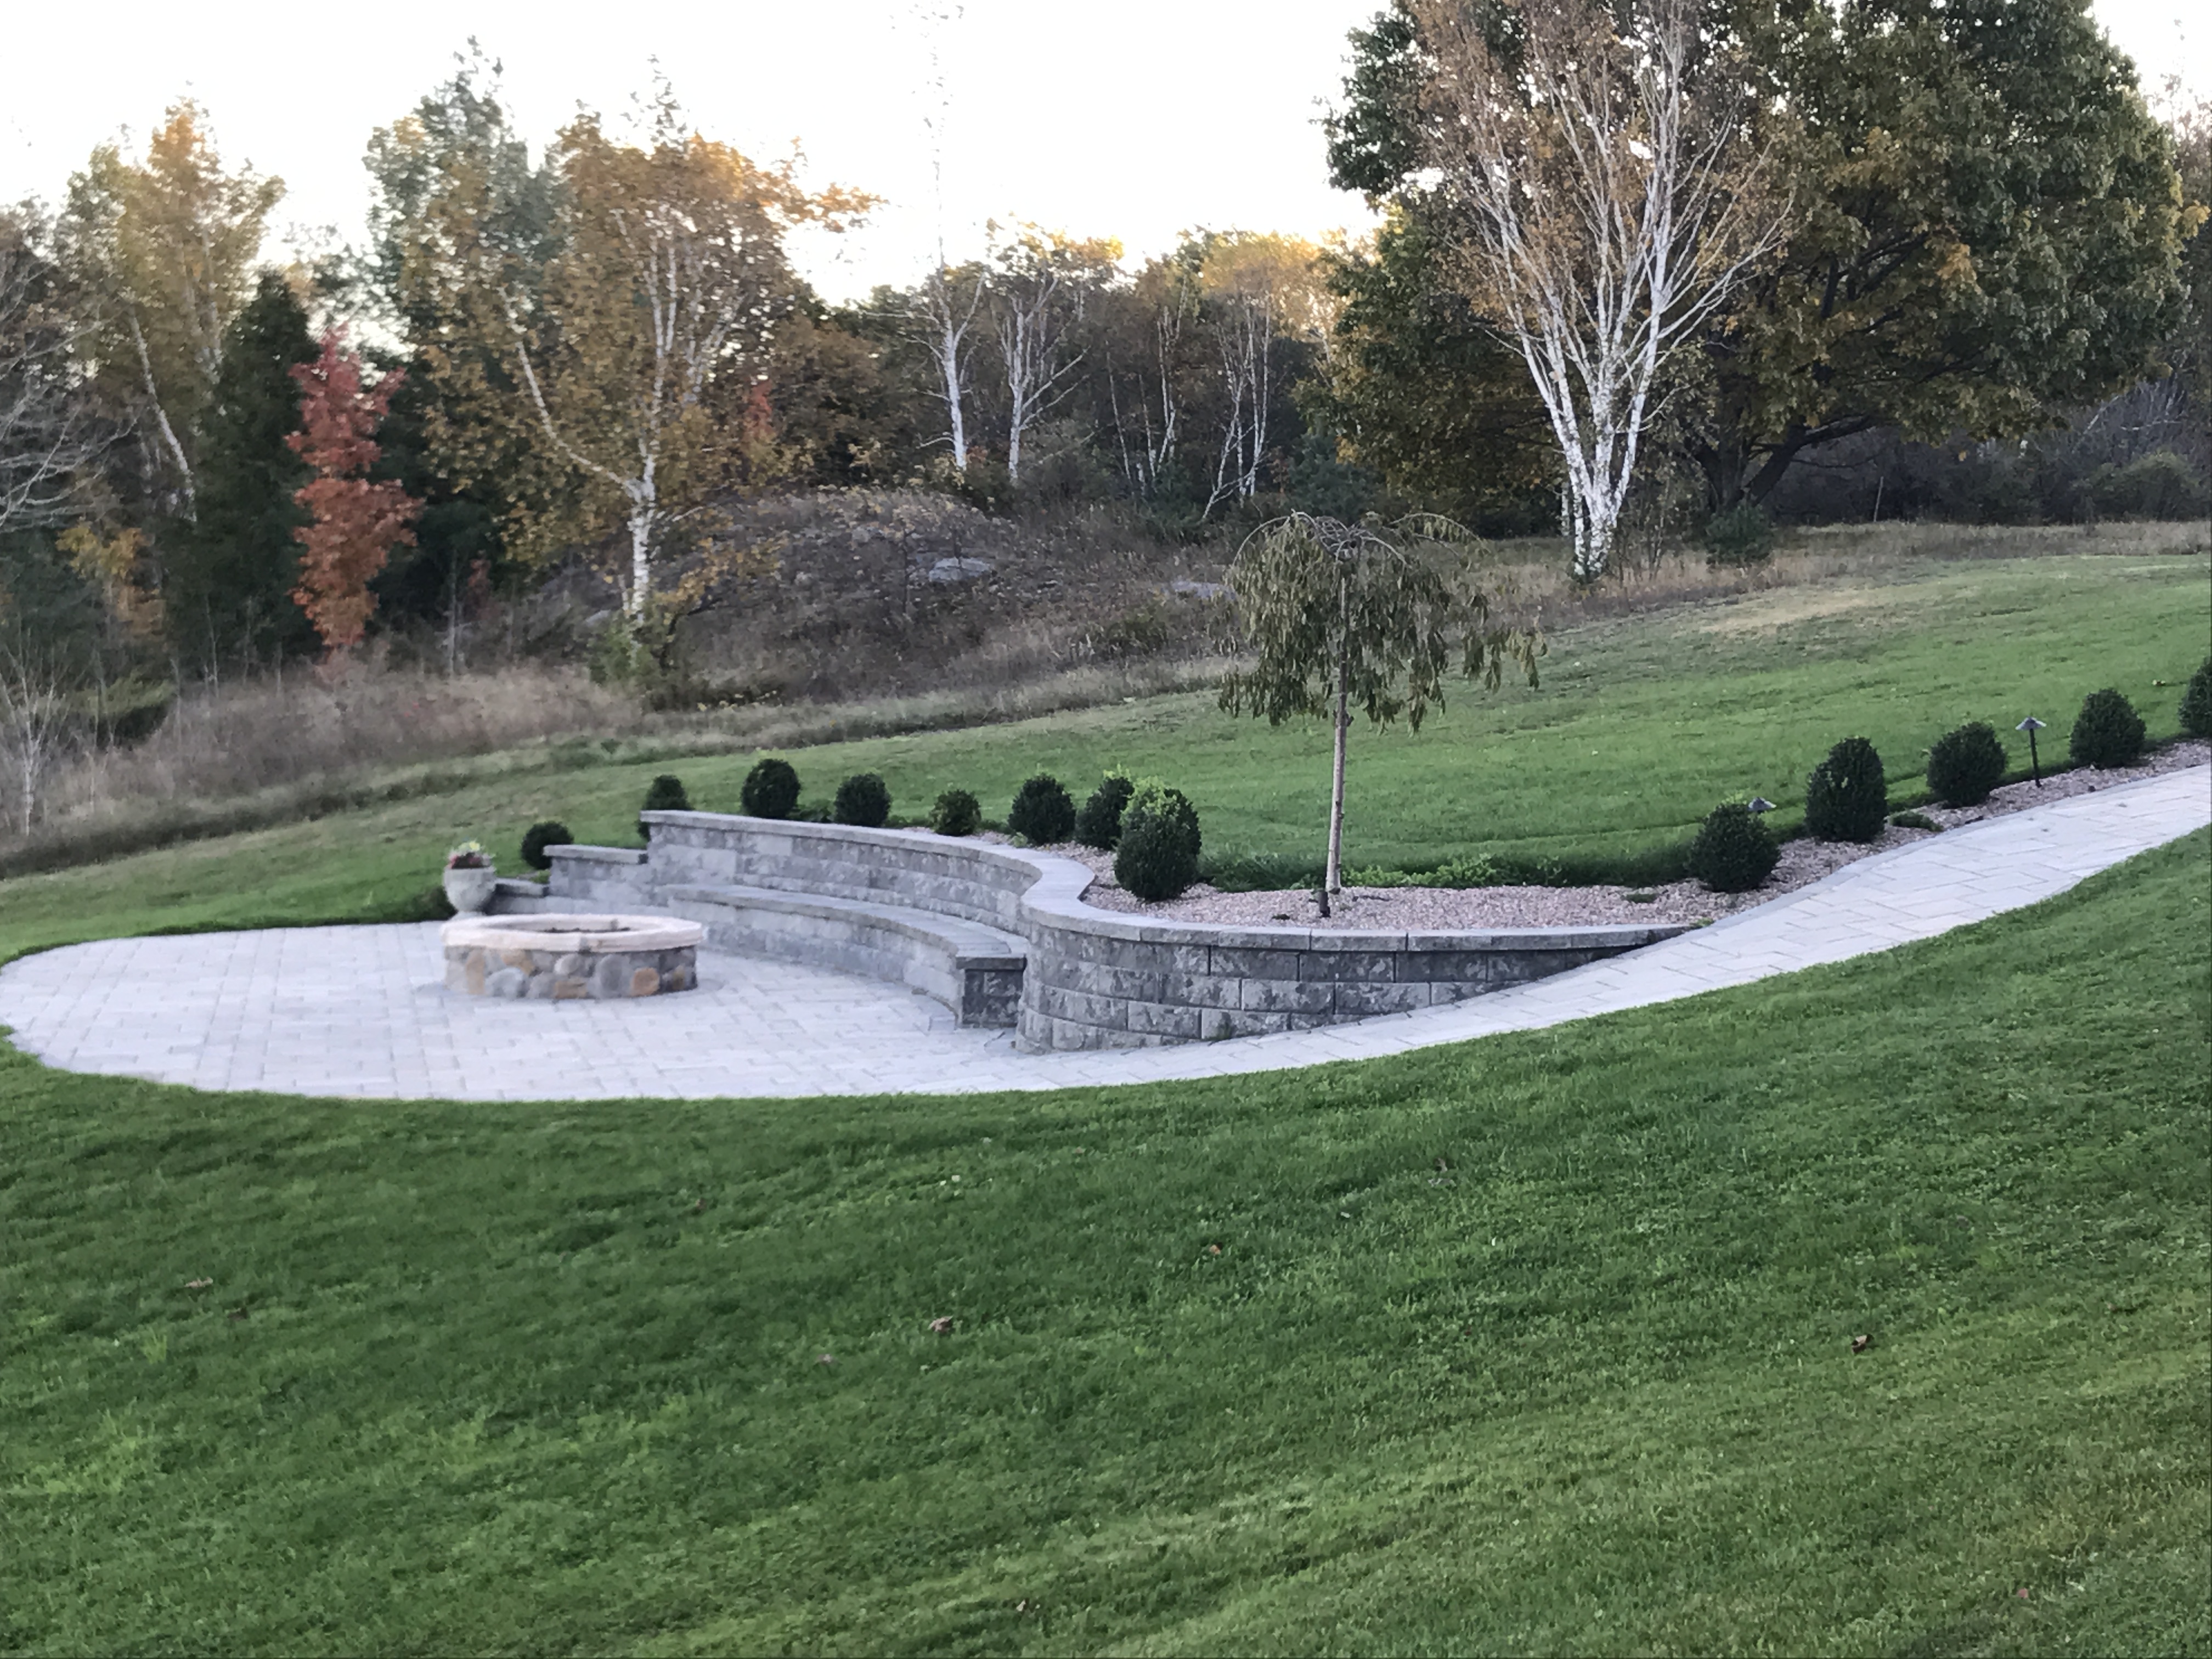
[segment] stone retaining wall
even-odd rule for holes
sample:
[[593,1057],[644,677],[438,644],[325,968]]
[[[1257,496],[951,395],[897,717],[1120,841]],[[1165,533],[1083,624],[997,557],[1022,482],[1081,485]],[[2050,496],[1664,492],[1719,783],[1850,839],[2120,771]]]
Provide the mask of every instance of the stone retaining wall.
[[[1080,902],[1091,873],[1075,861],[1037,851],[904,830],[879,830],[698,812],[647,812],[652,850],[554,847],[549,905],[669,908],[676,889],[732,885],[812,894],[951,916],[1003,931],[1027,943],[1016,1025],[1022,1045],[1041,1050],[1133,1047],[1304,1029],[1455,1001],[1602,959],[1685,931],[1680,926],[1638,925],[1454,933],[1373,933],[1176,922],[1098,910]],[[684,895],[686,913],[697,915],[697,891]]]

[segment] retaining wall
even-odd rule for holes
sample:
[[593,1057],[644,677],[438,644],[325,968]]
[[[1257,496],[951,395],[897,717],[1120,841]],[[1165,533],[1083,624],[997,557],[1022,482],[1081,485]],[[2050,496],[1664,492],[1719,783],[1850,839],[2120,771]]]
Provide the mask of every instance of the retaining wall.
[[[1465,999],[1608,957],[1686,931],[1674,924],[1412,933],[1238,927],[1160,920],[1096,909],[1080,902],[1091,874],[1082,864],[1049,854],[909,830],[879,830],[698,812],[649,812],[651,850],[554,847],[549,906],[673,910],[703,921],[708,888],[765,889],[934,914],[1000,930],[1025,946],[1015,1024],[1022,1045],[1042,1050],[1130,1047],[1305,1029]],[[930,929],[886,926],[871,934],[871,949],[896,948],[896,936]],[[744,948],[777,951],[770,932],[748,937]],[[916,981],[862,961],[856,969]]]

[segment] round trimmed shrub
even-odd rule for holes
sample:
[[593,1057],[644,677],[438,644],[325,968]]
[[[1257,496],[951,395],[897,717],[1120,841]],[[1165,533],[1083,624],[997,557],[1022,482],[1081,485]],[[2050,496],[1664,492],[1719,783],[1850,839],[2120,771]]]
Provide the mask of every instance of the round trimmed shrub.
[[[686,790],[680,779],[672,775],[660,775],[653,779],[646,794],[641,811],[690,811],[690,805]],[[650,841],[650,827],[641,816],[637,826],[640,839]]]
[[1114,867],[1115,878],[1121,887],[1140,899],[1155,902],[1177,897],[1195,881],[1201,841],[1196,810],[1181,792],[1152,780],[1136,787],[1121,817]]
[[2145,724],[2128,698],[2118,690],[2108,688],[2091,693],[2083,702],[2069,737],[2069,750],[2075,764],[2102,769],[2127,766],[2142,758],[2147,736]]
[[982,823],[980,805],[975,797],[966,790],[954,788],[943,792],[933,803],[929,817],[930,828],[938,834],[949,836],[967,836],[975,834]]
[[2190,677],[2190,688],[2181,694],[2181,730],[2193,737],[2212,737],[2212,657],[2205,657],[2205,665]]
[[1114,851],[1121,836],[1124,812],[1133,792],[1133,785],[1127,776],[1109,773],[1078,813],[1074,827],[1075,837],[1080,843],[1100,851]]
[[1881,759],[1869,741],[1854,736],[1838,744],[1808,776],[1805,814],[1806,830],[1817,839],[1830,842],[1871,842],[1881,836],[1888,813],[1886,780]]
[[1075,828],[1077,814],[1073,802],[1064,787],[1054,777],[1042,774],[1030,777],[1022,785],[1009,810],[1006,822],[1008,831],[1037,846],[1058,844],[1069,839]]
[[866,773],[848,777],[839,787],[835,795],[831,816],[834,823],[862,827],[883,827],[889,817],[891,798],[887,787],[878,775]]
[[2212,656],[2209,656],[2191,678],[2180,702],[2179,712],[2179,722],[2184,732],[2197,738],[2212,738]]
[[795,769],[784,759],[772,757],[761,760],[749,771],[741,787],[741,810],[745,815],[769,819],[789,819],[799,797],[800,783]]
[[1988,722],[1971,722],[1942,736],[1929,749],[1926,775],[1930,792],[1940,804],[1961,808],[1982,803],[2002,781],[2008,761],[2002,740]]
[[1703,821],[1688,854],[1691,872],[1708,888],[1717,892],[1742,892],[1757,888],[1768,878],[1778,860],[1779,850],[1773,835],[1759,816],[1742,803],[1725,803],[1715,808]]
[[567,825],[557,821],[548,820],[533,823],[526,832],[521,842],[520,854],[521,860],[526,867],[541,871],[550,869],[550,860],[546,849],[552,846],[573,843],[574,838]]

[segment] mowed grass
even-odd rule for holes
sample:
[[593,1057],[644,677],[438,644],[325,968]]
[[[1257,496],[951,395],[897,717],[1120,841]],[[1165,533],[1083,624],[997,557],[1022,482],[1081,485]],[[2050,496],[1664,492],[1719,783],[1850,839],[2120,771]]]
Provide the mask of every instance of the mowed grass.
[[[1841,736],[1872,737],[1901,796],[1917,789],[1926,744],[1968,719],[1990,719],[2027,764],[2015,720],[2030,711],[2046,720],[2045,762],[2063,760],[2065,731],[2087,691],[2116,684],[2137,702],[2156,740],[2175,735],[2179,690],[2212,638],[2212,561],[2188,554],[2154,557],[2087,555],[1911,565],[1892,580],[1836,581],[1595,624],[1557,635],[1539,690],[1455,688],[1449,708],[1415,734],[1359,728],[1352,742],[1346,862],[1425,869],[1477,850],[1529,860],[1633,856],[1678,844],[1716,802],[1762,793],[1796,818],[1806,773]],[[0,880],[0,961],[24,949],[121,931],[390,917],[407,912],[434,879],[447,846],[473,836],[515,873],[521,832],[533,821],[557,817],[584,840],[635,846],[636,810],[653,775],[678,773],[701,808],[734,811],[751,755],[619,761],[620,739],[576,744],[453,790],[46,875]],[[1109,765],[1176,781],[1200,804],[1210,854],[1260,854],[1315,864],[1322,845],[1328,776],[1326,728],[1231,720],[1206,696],[1178,696],[1019,723],[791,750],[810,802],[825,802],[845,775],[872,769],[888,779],[899,812],[920,817],[941,788],[969,787],[998,816],[1030,773],[1049,769],[1081,795]]]
[[1365,1065],[1200,1084],[988,1099],[557,1105],[361,1103],[195,1092],[0,1061],[0,1649],[31,1651],[1370,1651],[2179,1652],[2212,1644],[2207,1115],[2212,839],[2201,833],[2042,906],[1902,951],[1662,1008]]

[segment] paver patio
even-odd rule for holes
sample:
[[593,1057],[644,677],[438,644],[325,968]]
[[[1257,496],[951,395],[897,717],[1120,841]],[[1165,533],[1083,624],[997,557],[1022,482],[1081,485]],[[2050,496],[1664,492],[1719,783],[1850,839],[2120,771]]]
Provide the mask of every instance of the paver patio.
[[1712,926],[1630,954],[1464,1003],[1302,1032],[1153,1049],[1029,1054],[1015,1052],[1009,1032],[959,1029],[942,1006],[898,987],[805,968],[702,951],[699,991],[633,1001],[521,1002],[469,998],[446,992],[437,925],[334,927],[103,940],[33,955],[0,969],[0,1018],[19,1048],[58,1067],[217,1089],[254,1089],[327,1097],[570,1100],[649,1097],[710,1097],[1030,1090],[1222,1075],[1369,1058],[1657,1003],[1904,944],[2048,897],[2114,864],[2212,823],[2212,769],[2199,766],[1954,830],[1845,866],[1823,881]]

